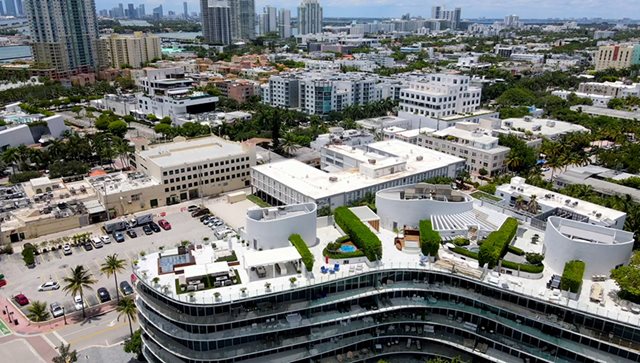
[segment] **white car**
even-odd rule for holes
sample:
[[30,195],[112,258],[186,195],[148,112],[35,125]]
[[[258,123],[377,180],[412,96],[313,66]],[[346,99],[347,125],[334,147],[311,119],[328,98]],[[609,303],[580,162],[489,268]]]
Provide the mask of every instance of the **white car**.
[[50,303],[50,307],[52,315],[55,318],[59,317],[63,315],[64,315],[64,308],[59,305],[59,303],[55,302],[51,304]]
[[71,255],[72,253],[71,246],[68,244],[64,244],[63,247],[63,254],[66,255]]
[[109,244],[111,243],[111,239],[109,235],[102,235],[101,237],[100,235],[100,240],[105,244]]
[[73,297],[74,302],[74,306],[76,310],[76,311],[80,311],[84,308],[82,307],[87,305],[83,302],[83,301],[80,295],[77,295]]
[[56,290],[60,288],[60,285],[55,281],[49,281],[44,283],[38,287],[38,291],[49,291]]

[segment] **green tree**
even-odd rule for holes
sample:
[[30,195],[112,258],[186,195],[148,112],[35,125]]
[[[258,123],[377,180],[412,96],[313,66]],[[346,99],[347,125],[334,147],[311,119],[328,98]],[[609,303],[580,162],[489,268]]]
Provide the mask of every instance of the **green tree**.
[[[92,274],[88,271],[82,265],[78,265],[74,268],[71,268],[71,274],[63,280],[66,284],[63,289],[67,294],[70,293],[74,295],[79,294],[82,301],[84,301],[84,290],[87,289],[92,290],[92,285],[98,282],[92,278]],[[86,317],[85,309],[85,305],[83,302],[82,307],[82,311],[83,317]]]
[[134,301],[129,297],[123,297],[118,303],[116,310],[118,313],[118,319],[122,316],[126,316],[128,320],[130,331],[131,337],[133,337],[132,322],[135,322],[137,318],[137,309]]
[[107,277],[111,277],[113,275],[115,283],[117,301],[119,302],[120,300],[118,285],[117,274],[123,272],[125,269],[125,259],[118,259],[118,254],[113,254],[105,257],[104,261],[101,265],[100,272],[107,275]]
[[27,309],[28,311],[27,316],[31,321],[36,322],[42,322],[48,320],[50,315],[47,309],[47,305],[45,302],[37,301],[33,301]]
[[121,120],[111,122],[108,126],[108,130],[113,134],[119,137],[124,137],[128,129],[128,126],[126,122]]
[[53,363],[70,363],[77,362],[77,354],[76,350],[71,351],[70,346],[70,344],[64,345],[66,344],[62,343],[61,344],[58,348],[58,356],[54,357],[53,359]]
[[132,353],[136,354],[136,358],[140,361],[144,361],[143,359],[142,348],[141,329],[137,329],[131,336],[129,339],[125,340],[123,347],[125,352]]
[[613,98],[608,102],[607,107],[610,109],[614,109],[619,110],[624,108],[625,106],[625,102],[623,99],[617,98]]

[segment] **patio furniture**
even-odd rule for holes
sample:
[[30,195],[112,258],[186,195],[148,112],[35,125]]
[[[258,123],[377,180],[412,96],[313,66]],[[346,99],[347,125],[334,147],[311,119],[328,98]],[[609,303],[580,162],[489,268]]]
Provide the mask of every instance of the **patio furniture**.
[[334,271],[336,271],[336,272],[340,270],[340,266],[337,262],[334,266]]

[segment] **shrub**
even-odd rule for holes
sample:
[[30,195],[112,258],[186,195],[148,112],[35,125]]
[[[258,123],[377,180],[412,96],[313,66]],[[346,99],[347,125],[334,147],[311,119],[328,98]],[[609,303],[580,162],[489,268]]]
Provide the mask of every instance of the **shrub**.
[[43,175],[40,172],[36,171],[26,171],[19,173],[13,174],[9,177],[9,181],[14,184],[16,184],[26,182],[34,178],[37,178]]
[[561,290],[567,290],[574,293],[578,292],[581,286],[585,268],[585,262],[578,260],[573,260],[567,262],[564,267],[563,273],[561,278],[560,287]]
[[222,257],[216,259],[215,262],[233,262],[238,260],[236,255],[235,251],[232,251],[231,255]]
[[503,266],[502,267],[514,270],[518,270],[523,272],[534,273],[542,273],[544,269],[544,265],[540,264],[535,265],[531,264],[526,264],[516,263],[511,261],[507,261],[503,260],[501,264]]
[[506,254],[509,244],[515,235],[518,227],[517,219],[509,217],[497,231],[490,233],[480,246],[479,257],[479,261],[480,267],[487,263],[490,269],[491,268],[495,267],[500,259]]
[[331,243],[323,250],[323,255],[335,259],[345,259],[361,257],[365,255],[363,251],[359,249],[353,252],[343,252],[333,248],[330,248]]
[[525,252],[521,249],[515,246],[511,245],[509,245],[508,248],[508,252],[510,252],[516,255],[521,256],[525,255]]
[[32,247],[28,246],[25,245],[22,252],[23,259],[25,263],[27,266],[31,266],[35,264],[34,250]]
[[359,248],[370,261],[375,261],[382,257],[382,247],[380,239],[361,221],[357,218],[355,214],[345,206],[342,206],[335,209],[334,215],[335,221],[345,233],[351,237],[351,241]]
[[544,255],[543,255],[539,253],[526,253],[526,259],[528,263],[535,265],[541,264],[544,259]]
[[289,240],[296,249],[301,256],[302,257],[302,261],[308,271],[312,271],[314,262],[314,257],[310,251],[304,240],[303,240],[299,234],[292,234],[289,238]]
[[420,239],[420,245],[423,255],[428,256],[426,255],[437,257],[438,255],[438,251],[440,246],[441,238],[438,232],[433,229],[432,224],[430,220],[422,220],[419,225]]
[[344,235],[346,236],[342,236],[336,239],[335,243],[341,244],[345,242],[347,242],[351,240],[351,237],[348,235]]
[[459,247],[466,246],[470,244],[470,242],[468,239],[461,237],[457,237],[453,239],[452,242],[454,245]]
[[451,249],[451,251],[477,260],[478,258],[478,253],[469,250],[461,247],[455,247]]

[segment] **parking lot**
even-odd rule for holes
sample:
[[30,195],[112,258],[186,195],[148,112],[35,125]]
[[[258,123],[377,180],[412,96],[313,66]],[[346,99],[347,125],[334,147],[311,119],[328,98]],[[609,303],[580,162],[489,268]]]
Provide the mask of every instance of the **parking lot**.
[[[38,300],[50,304],[56,301],[65,308],[66,315],[76,311],[73,301],[73,296],[65,294],[63,289],[38,292],[38,286],[48,281],[56,281],[64,287],[64,278],[70,274],[70,269],[78,265],[84,265],[97,281],[92,291],[85,291],[84,300],[87,307],[92,307],[100,304],[96,292],[101,287],[106,287],[114,301],[116,296],[114,276],[108,277],[100,272],[100,266],[107,255],[117,253],[120,258],[126,260],[126,270],[117,275],[119,281],[130,281],[131,271],[131,261],[138,259],[141,251],[149,252],[157,251],[159,247],[174,248],[184,240],[200,243],[205,237],[215,241],[214,231],[200,222],[199,218],[192,218],[187,210],[187,206],[196,203],[190,202],[149,211],[155,215],[154,222],[164,218],[172,225],[171,230],[145,235],[141,226],[135,228],[138,237],[132,238],[125,234],[125,241],[117,244],[111,235],[111,244],[105,244],[104,247],[87,251],[82,247],[72,247],[72,254],[65,256],[61,250],[36,255],[36,267],[32,269],[26,268],[20,253],[21,249],[17,245],[15,254],[1,256],[0,271],[6,278],[9,284],[0,289],[0,294],[7,297],[23,294],[32,302]],[[204,201],[205,206],[233,229],[244,225],[244,217],[247,208],[254,205],[249,201],[227,204],[224,197]],[[65,234],[71,236],[79,231],[73,230]],[[105,234],[94,229],[94,236]],[[23,312],[27,312],[28,305],[21,308]],[[165,217],[159,217],[160,213],[165,213]]]

